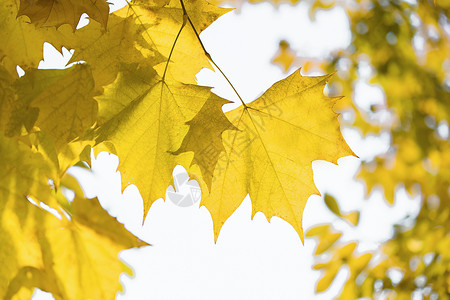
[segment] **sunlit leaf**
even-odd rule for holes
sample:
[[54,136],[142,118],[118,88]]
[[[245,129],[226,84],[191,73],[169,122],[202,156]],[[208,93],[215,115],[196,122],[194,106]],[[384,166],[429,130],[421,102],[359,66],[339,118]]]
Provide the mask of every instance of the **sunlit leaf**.
[[318,193],[313,181],[311,161],[322,159],[335,163],[341,157],[353,154],[340,133],[337,115],[332,108],[338,98],[329,98],[323,95],[322,90],[331,75],[316,77],[302,77],[298,71],[287,78],[275,84],[259,98],[253,102],[227,113],[228,118],[239,131],[229,131],[224,137],[225,152],[220,157],[214,173],[214,178],[210,194],[202,202],[209,210],[213,218],[215,238],[217,239],[220,229],[226,220],[242,202],[247,193],[251,196],[253,208],[252,216],[259,211],[263,212],[269,220],[274,216],[281,217],[292,225],[303,241],[302,218],[303,210],[310,195]]
[[53,26],[58,27],[63,24],[70,24],[74,31],[82,14],[87,13],[91,19],[99,21],[105,28],[108,20],[109,4],[104,0],[20,0],[20,6],[18,16],[25,15],[29,17],[32,23],[41,26]]

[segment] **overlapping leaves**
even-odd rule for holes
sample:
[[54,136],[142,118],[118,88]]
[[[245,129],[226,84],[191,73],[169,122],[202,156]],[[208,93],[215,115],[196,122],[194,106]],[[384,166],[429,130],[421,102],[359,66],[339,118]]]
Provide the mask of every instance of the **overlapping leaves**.
[[[301,220],[306,201],[310,195],[317,192],[313,182],[311,161],[322,158],[336,163],[338,158],[352,153],[341,136],[333,105],[339,99],[325,97],[322,91],[330,76],[304,77],[298,72],[277,83],[256,101],[224,114],[221,108],[227,101],[211,93],[210,88],[195,85],[195,75],[203,68],[210,68],[211,59],[200,40],[199,33],[227,11],[203,1],[134,1],[108,16],[108,5],[103,1],[19,1],[7,0],[2,3],[0,31],[5,40],[0,47],[0,85],[2,89],[0,96],[1,212],[1,242],[9,246],[2,248],[1,257],[10,259],[1,274],[0,294],[8,298],[15,295],[26,296],[34,286],[50,292],[58,299],[108,299],[113,297],[122,265],[116,256],[120,250],[143,245],[102,209],[95,199],[86,199],[76,182],[66,174],[67,168],[83,161],[90,162],[91,146],[97,152],[105,149],[118,155],[123,187],[135,183],[143,196],[145,215],[153,202],[164,195],[174,167],[180,164],[201,182],[204,196],[203,203],[212,214],[216,239],[223,224],[249,193],[252,200],[254,213],[261,210],[269,219],[275,215],[289,221],[303,239]],[[63,46],[75,50],[70,62],[81,62],[65,70],[40,70],[36,68],[42,56],[42,45],[45,40],[59,49]],[[75,31],[81,13],[87,13],[92,21],[85,27]],[[76,198],[70,203],[60,192],[65,189],[73,190]],[[25,75],[20,79],[14,74],[17,65],[24,69]],[[43,203],[54,209],[59,219],[43,209]]]
[[[449,212],[450,194],[448,189],[449,183],[449,154],[450,142],[448,134],[448,126],[450,119],[450,99],[448,79],[448,56],[450,44],[450,37],[447,30],[449,10],[448,1],[420,1],[412,3],[405,1],[315,1],[311,8],[311,17],[319,10],[337,6],[347,11],[353,42],[346,48],[334,52],[317,66],[325,72],[339,69],[338,74],[330,84],[330,89],[349,94],[362,82],[373,85],[382,90],[385,98],[377,103],[370,103],[370,98],[360,99],[356,97],[343,108],[353,115],[346,124],[364,135],[389,135],[389,144],[386,152],[379,153],[370,161],[363,161],[357,176],[365,182],[367,195],[381,188],[388,204],[394,204],[399,190],[403,190],[421,199],[420,210],[417,215],[395,225],[392,239],[382,243],[373,254],[381,258],[364,267],[361,274],[348,263],[354,256],[345,257],[336,255],[346,244],[336,242],[340,233],[332,230],[318,234],[319,240],[318,249],[326,248],[328,256],[334,256],[338,262],[324,264],[319,255],[317,267],[323,270],[324,277],[333,278],[334,271],[347,264],[351,273],[338,299],[347,299],[382,296],[398,299],[408,299],[412,297],[435,298],[447,298],[449,293],[450,268],[448,251],[443,250],[450,241]],[[318,290],[326,290],[332,281],[322,279],[317,286]],[[342,215],[330,199],[325,198],[330,209],[342,217],[351,215]],[[393,272],[400,273],[402,278],[391,276]]]

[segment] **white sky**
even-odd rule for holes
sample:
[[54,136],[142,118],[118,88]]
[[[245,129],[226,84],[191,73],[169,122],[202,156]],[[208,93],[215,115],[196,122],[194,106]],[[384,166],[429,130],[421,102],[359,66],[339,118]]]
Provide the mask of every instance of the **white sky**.
[[[131,231],[154,246],[121,252],[121,256],[134,270],[134,278],[120,275],[126,289],[126,294],[118,294],[117,299],[318,299],[331,299],[337,292],[346,275],[343,271],[327,292],[315,296],[314,287],[320,272],[312,271],[314,240],[306,240],[303,246],[295,231],[289,224],[278,218],[273,218],[270,224],[260,212],[251,221],[251,203],[248,197],[224,225],[217,244],[214,244],[211,215],[204,207],[198,209],[198,203],[188,208],[178,207],[170,201],[157,200],[151,208],[145,223],[142,228],[142,200],[135,186],[129,186],[121,196],[120,189],[120,174],[115,172],[118,164],[117,157],[102,152],[93,163],[93,175],[77,168],[70,170],[81,182],[89,196],[99,195],[102,205]],[[349,26],[344,11],[337,9],[317,14],[316,23],[310,23],[306,5],[302,2],[298,6],[282,5],[277,10],[268,4],[250,5],[244,4],[239,13],[231,12],[212,24],[201,36],[206,48],[234,85],[246,102],[255,99],[274,83],[288,75],[270,63],[277,49],[280,39],[287,39],[299,55],[319,56],[324,55],[337,48],[344,47],[350,42]],[[311,196],[304,211],[304,230],[319,223],[333,223],[339,230],[345,230],[345,240],[359,239],[363,242],[358,246],[360,251],[376,249],[379,242],[389,237],[393,223],[418,210],[419,200],[408,200],[404,191],[400,191],[396,206],[388,208],[380,193],[376,193],[368,200],[364,200],[364,186],[352,179],[359,165],[359,159],[353,157],[341,158],[338,166],[322,161],[313,162],[314,178],[319,191],[337,196],[343,212],[359,208],[363,209],[359,227],[351,228],[327,210],[319,196]],[[344,130],[344,137],[357,155],[366,159],[385,150],[390,137],[362,139],[356,131]],[[235,96],[220,74],[205,70],[198,74],[198,83],[215,87],[214,92],[227,99],[236,100]],[[58,52],[47,45],[45,49],[45,61],[40,64],[42,68],[63,67],[69,56],[63,58]],[[52,297],[45,293],[37,291],[33,299],[47,299]],[[361,98],[369,93],[360,87]],[[181,167],[176,172],[183,171]]]

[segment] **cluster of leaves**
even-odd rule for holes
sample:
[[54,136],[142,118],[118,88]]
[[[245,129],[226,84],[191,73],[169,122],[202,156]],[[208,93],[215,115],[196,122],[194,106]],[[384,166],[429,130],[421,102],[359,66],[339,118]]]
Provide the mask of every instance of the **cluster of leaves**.
[[[324,97],[322,90],[331,76],[304,77],[298,72],[275,84],[260,98],[247,104],[241,99],[242,105],[224,115],[221,105],[230,102],[211,93],[210,88],[196,85],[195,74],[214,63],[201,42],[198,34],[228,10],[214,6],[203,0],[135,0],[111,14],[107,1],[3,0],[0,5],[0,32],[2,39],[0,46],[0,173],[0,235],[2,264],[0,295],[8,299],[14,297],[27,298],[34,286],[50,292],[58,299],[111,299],[116,292],[118,277],[124,266],[116,257],[120,250],[145,245],[129,233],[103,210],[96,199],[86,199],[76,180],[66,173],[69,167],[77,165],[89,168],[91,149],[95,153],[106,150],[118,155],[123,189],[131,183],[138,187],[144,200],[144,216],[155,200],[164,196],[174,167],[181,164],[200,182],[203,194],[202,202],[211,212],[216,240],[223,224],[249,193],[252,200],[254,214],[259,210],[269,218],[278,216],[291,223],[303,240],[302,216],[306,201],[310,195],[318,192],[313,182],[311,162],[320,158],[336,163],[338,158],[353,154],[342,138],[333,106],[339,98]],[[44,41],[59,49],[75,49],[69,63],[77,63],[66,69],[45,70],[38,68]],[[77,30],[80,15],[89,14],[89,24]],[[25,75],[19,78],[16,71],[19,66]],[[75,194],[74,200],[69,197],[69,190]]]
[[[357,176],[366,183],[368,195],[378,187],[383,187],[387,203],[394,203],[396,190],[403,186],[411,195],[419,195],[422,200],[420,212],[413,222],[396,225],[392,239],[382,244],[379,250],[373,253],[374,259],[358,258],[351,254],[353,246],[338,241],[340,236],[336,230],[329,227],[321,227],[310,230],[309,235],[318,237],[320,242],[316,252],[319,262],[315,268],[324,270],[317,287],[318,291],[326,290],[339,269],[346,265],[351,272],[340,295],[341,299],[354,299],[360,297],[376,297],[382,295],[389,298],[410,299],[412,294],[420,295],[427,299],[446,298],[450,293],[450,256],[447,248],[450,242],[450,189],[450,148],[448,128],[450,118],[449,69],[450,38],[448,33],[450,7],[448,1],[419,1],[412,3],[407,1],[393,0],[389,1],[315,1],[311,8],[311,17],[319,9],[339,6],[347,11],[352,33],[352,41],[348,48],[331,53],[329,58],[321,62],[320,70],[338,70],[338,76],[329,84],[332,91],[350,95],[356,84],[366,81],[382,88],[386,98],[384,103],[373,103],[369,106],[357,99],[341,108],[352,112],[353,117],[346,125],[357,129],[364,135],[390,134],[391,139],[388,151],[378,155],[371,161],[363,161]],[[280,48],[279,58],[286,64],[289,59],[294,62],[295,52],[291,49],[288,58],[282,56],[287,51]],[[322,252],[333,258],[327,263],[320,262]]]

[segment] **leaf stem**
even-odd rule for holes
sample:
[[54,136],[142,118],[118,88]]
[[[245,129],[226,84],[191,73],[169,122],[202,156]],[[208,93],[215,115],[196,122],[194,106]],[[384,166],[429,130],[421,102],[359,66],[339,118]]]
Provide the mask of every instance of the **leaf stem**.
[[245,109],[247,106],[237,91],[234,86],[225,74],[221,69],[215,62],[204,46],[204,45],[192,21],[187,13],[183,0],[180,0],[180,1],[183,11],[184,16],[186,17],[192,28],[206,56],[211,62],[219,71],[226,80],[233,90],[238,97]]
[[186,25],[187,15],[184,14],[183,17],[183,23],[179,31],[178,32],[174,41],[168,57],[167,62],[165,66],[164,72],[162,78],[162,82],[164,82],[166,74],[170,60],[174,50],[175,46],[180,35],[185,25]]

